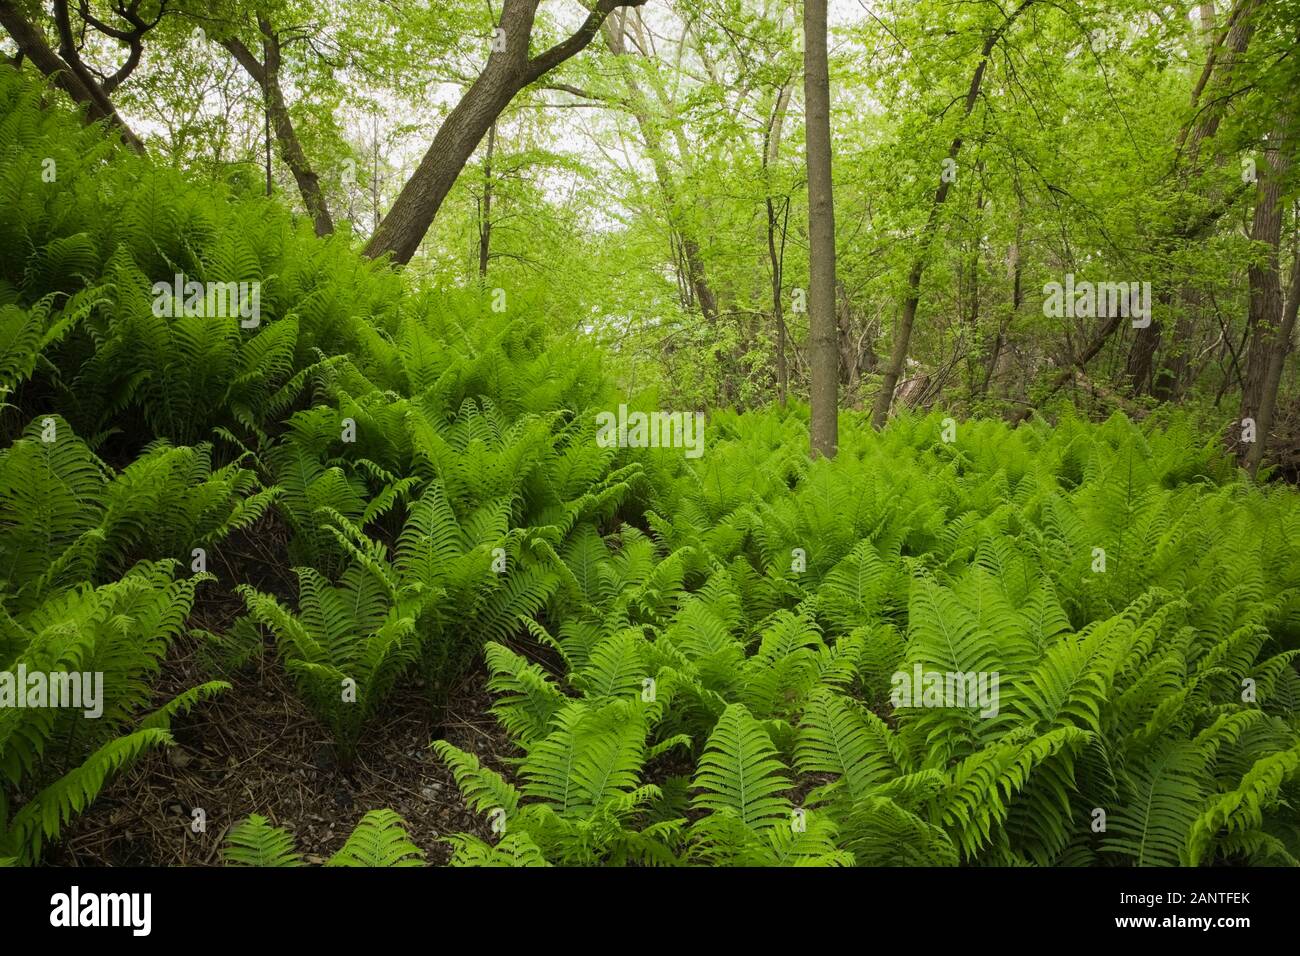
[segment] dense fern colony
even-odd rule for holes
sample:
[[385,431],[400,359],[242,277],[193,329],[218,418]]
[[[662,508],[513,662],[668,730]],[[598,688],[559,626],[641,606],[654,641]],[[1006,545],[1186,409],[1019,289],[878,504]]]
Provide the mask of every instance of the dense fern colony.
[[[933,864],[1202,864],[1220,860],[1294,864],[1300,833],[1296,802],[1300,533],[1293,496],[1237,482],[1180,428],[1144,435],[1124,419],[1010,431],[999,423],[970,423],[945,445],[938,417],[896,421],[883,435],[854,427],[835,461],[808,464],[798,421],[718,415],[704,461],[685,469],[645,526],[574,535],[563,555],[568,573],[535,634],[564,665],[552,674],[501,644],[487,648],[500,719],[524,754],[510,781],[442,743],[467,798],[485,812],[504,810],[505,838],[495,847],[461,836],[455,862],[630,862]],[[898,705],[894,686],[920,669],[923,673],[999,675],[996,708]]]
[[[484,310],[476,293],[425,289],[356,256],[344,236],[320,241],[269,202],[193,188],[179,175],[111,150],[101,135],[40,104],[41,90],[7,70],[0,78],[0,370],[6,446],[0,454],[0,671],[102,673],[102,713],[0,706],[0,858],[30,864],[124,763],[169,740],[169,722],[227,686],[216,679],[166,701],[151,682],[204,588],[231,587],[248,612],[219,642],[268,639],[347,764],[396,686],[422,685],[435,709],[475,661],[486,660],[497,718],[518,752],[510,767],[488,767],[443,740],[432,744],[496,837],[454,836],[454,864],[1205,865],[1219,862],[1296,865],[1300,850],[1300,507],[1294,491],[1251,483],[1182,420],[1142,429],[1123,418],[1024,425],[902,416],[880,433],[846,413],[838,458],[809,462],[804,413],[714,413],[699,460],[675,450],[601,447],[595,415],[623,402],[590,349],[548,338],[537,320]],[[280,594],[264,580],[213,581],[206,564],[230,538],[273,526],[282,531],[297,588]],[[260,283],[260,316],[158,313],[153,288],[179,275],[214,283]],[[330,865],[416,865],[424,858],[391,810],[368,813]],[[250,809],[227,834],[225,860],[236,865],[301,865],[292,837]],[[953,681],[979,698],[950,701]]]

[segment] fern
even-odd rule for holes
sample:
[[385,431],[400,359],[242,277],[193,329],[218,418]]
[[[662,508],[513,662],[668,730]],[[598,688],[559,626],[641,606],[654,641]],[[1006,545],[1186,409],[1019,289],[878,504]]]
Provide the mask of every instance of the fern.
[[401,818],[392,810],[377,810],[367,813],[341,849],[327,862],[326,866],[371,867],[409,867],[422,865],[423,852],[410,841],[405,832]]
[[767,733],[742,705],[731,705],[724,711],[708,741],[695,778],[695,785],[699,791],[693,804],[716,814],[732,817],[751,830],[763,830],[789,818],[789,801],[781,795],[790,784]]
[[232,827],[227,835],[223,855],[226,865],[248,867],[296,867],[304,865],[302,857],[296,850],[292,835],[281,827],[273,826],[262,816],[254,814]]

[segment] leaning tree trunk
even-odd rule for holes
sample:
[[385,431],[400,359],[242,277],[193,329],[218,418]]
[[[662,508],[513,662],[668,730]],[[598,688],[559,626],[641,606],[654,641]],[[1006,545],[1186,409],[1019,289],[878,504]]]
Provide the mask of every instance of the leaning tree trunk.
[[[317,174],[309,163],[291,118],[280,82],[281,45],[273,26],[266,18],[259,16],[258,24],[263,40],[263,59],[260,63],[243,42],[236,37],[220,41],[262,91],[269,121],[273,129],[282,159],[292,174],[317,236],[333,234],[334,226]],[[268,165],[268,191],[270,186]]]
[[[776,334],[776,373],[779,403],[784,409],[788,400],[788,378],[786,332],[783,307],[783,258],[785,239],[785,229],[783,225],[780,252],[776,241],[777,217],[771,195],[766,197],[767,217],[767,239],[771,273],[773,312]],[[784,207],[788,217],[788,199]]]
[[[663,145],[659,124],[652,114],[648,99],[634,76],[624,67],[622,78],[628,94],[626,105],[637,123],[647,154],[651,161],[665,206],[668,223],[678,236],[685,267],[687,287],[709,324],[717,323],[718,315],[717,298],[708,280],[701,254],[699,242],[692,224],[681,213],[676,187]],[[627,54],[624,25],[611,17],[602,24],[602,31],[610,51],[620,57]],[[684,144],[679,144],[679,154],[684,164],[687,157]]]
[[448,192],[487,131],[516,94],[588,46],[611,11],[617,8],[642,5],[646,0],[600,0],[574,34],[535,57],[528,56],[538,0],[504,0],[497,35],[503,42],[494,44],[483,71],[471,85],[437,131],[431,145],[363,251],[374,259],[388,254],[396,264],[408,263],[428,230]]
[[487,147],[484,162],[483,198],[481,208],[479,228],[479,251],[478,266],[480,279],[486,279],[490,257],[490,248],[492,224],[492,200],[493,196],[492,165],[494,156],[497,125],[494,121],[489,131]]
[[[941,208],[947,197],[952,179],[942,175],[930,208],[925,228],[921,238],[921,247],[914,261],[908,277],[908,291],[888,365],[873,407],[872,423],[875,428],[882,428],[888,419],[894,393],[907,357],[912,330],[919,302],[921,281]],[[988,36],[982,49],[980,60],[973,74],[965,101],[961,123],[970,116],[978,97],[991,53],[1001,37],[1012,24],[1036,0],[1022,0],[1021,4],[1009,15],[1000,28]],[[960,130],[948,150],[947,158],[955,163],[963,142]]]
[[1009,313],[1000,320],[997,334],[988,358],[983,379],[978,395],[983,396],[987,395],[1004,346],[1008,329],[1019,313],[1023,299],[1022,282],[1023,275],[1022,244],[1025,200],[1017,182],[1018,206],[1014,239],[1008,251],[1008,277],[1011,282],[1011,300]]
[[[1162,368],[1147,371],[1152,375],[1151,394],[1157,401],[1166,402],[1175,400],[1180,393],[1189,371],[1192,342],[1202,314],[1202,303],[1199,291],[1185,284],[1179,296],[1179,305],[1172,348],[1162,363]],[[1197,12],[1199,29],[1206,42],[1207,58],[1215,58],[1218,44],[1216,37],[1216,11],[1212,2],[1200,2]],[[1154,363],[1154,349],[1147,361],[1148,367]],[[1160,326],[1153,320],[1152,324],[1158,330],[1151,335],[1158,335]],[[1194,108],[1199,94],[1193,94]],[[1148,330],[1140,330],[1139,335]]]
[[[1072,363],[1066,367],[1053,378],[1044,394],[1044,399],[1054,394],[1067,383],[1074,380],[1077,374],[1085,371],[1086,367],[1100,352],[1108,340],[1122,324],[1122,316],[1117,314],[1109,319],[1106,325],[1100,329],[1083,353],[1077,356]],[[1010,420],[1013,425],[1017,425],[1026,420],[1032,415],[1033,410],[1031,406],[1025,404],[1012,415]]]
[[[965,317],[967,329],[967,394],[973,396],[976,389],[976,363],[973,355],[980,342],[979,328],[980,316],[980,289],[979,276],[981,260],[981,231],[980,227],[984,206],[984,195],[982,187],[976,190],[974,220],[977,226],[975,238],[966,266],[969,270],[969,310]],[[977,165],[977,172],[983,173],[983,161]]]
[[838,353],[835,293],[835,244],[831,162],[829,73],[827,47],[827,0],[804,0],[806,152],[809,205],[809,283],[808,306],[810,333],[811,410],[810,439],[812,457],[835,457],[838,447]]
[[[786,113],[793,86],[786,80],[778,90],[772,116],[765,131],[765,141],[762,159],[764,178],[765,203],[767,218],[767,242],[771,275],[773,316],[776,333],[776,372],[779,404],[784,408],[788,400],[788,372],[786,352],[786,331],[783,302],[783,264],[786,232],[785,225],[781,225],[781,238],[779,250],[776,239],[777,227],[777,216],[771,188],[771,170],[778,157]],[[788,223],[789,198],[785,197],[784,216]]]
[[[1180,175],[1184,183],[1201,173],[1200,151],[1203,144],[1215,136],[1223,118],[1235,68],[1248,48],[1254,29],[1255,15],[1263,0],[1237,0],[1223,29],[1215,39],[1209,51],[1206,64],[1191,94],[1192,117],[1182,128],[1176,144],[1180,154],[1185,154],[1186,162]],[[1153,384],[1155,359],[1163,335],[1163,315],[1153,315],[1149,324],[1137,331],[1126,364],[1126,374],[1135,393],[1142,394]],[[1159,300],[1165,303],[1173,302],[1173,292],[1165,290]],[[1197,108],[1208,88],[1210,94],[1205,108]],[[1170,387],[1161,382],[1160,391]]]
[[144,153],[143,143],[121,118],[105,91],[83,66],[72,49],[72,62],[68,62],[51,48],[39,28],[24,17],[12,0],[0,0],[0,23],[10,35],[18,49],[44,75],[85,109],[84,120],[88,123],[103,121],[116,130],[119,137],[131,150]]
[[[1072,367],[1067,367],[1052,380],[1042,396],[1044,400],[1054,394],[1065,384],[1075,378],[1076,370],[1083,372],[1086,366],[1101,350],[1109,339],[1122,325],[1123,314],[1116,309],[1116,313],[1098,333],[1083,354],[1075,359]],[[1182,240],[1195,240],[1205,235],[1240,198],[1242,192],[1238,189],[1222,197],[1216,206],[1206,211],[1197,219],[1183,226],[1175,236]],[[1011,421],[1015,425],[1028,419],[1032,413],[1032,408],[1026,406],[1012,416]],[[1171,294],[1167,288],[1157,300],[1167,305]]]
[[407,264],[425,235],[443,201],[463,168],[494,121],[524,84],[504,66],[494,68],[493,61],[499,54],[493,53],[489,66],[460,101],[440,127],[430,147],[365,248],[365,255],[375,258],[390,253],[394,262]]

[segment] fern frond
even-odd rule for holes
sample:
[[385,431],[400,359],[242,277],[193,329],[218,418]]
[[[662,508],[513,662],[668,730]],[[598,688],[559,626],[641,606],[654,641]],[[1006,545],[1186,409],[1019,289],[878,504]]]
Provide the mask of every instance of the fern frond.
[[373,810],[366,814],[340,850],[327,861],[326,866],[337,867],[404,867],[421,866],[424,854],[408,837],[402,818],[392,810]]
[[222,854],[224,863],[229,866],[254,867],[298,867],[304,865],[301,854],[297,852],[292,835],[280,827],[271,825],[266,818],[253,813],[248,818],[232,827],[227,835]]

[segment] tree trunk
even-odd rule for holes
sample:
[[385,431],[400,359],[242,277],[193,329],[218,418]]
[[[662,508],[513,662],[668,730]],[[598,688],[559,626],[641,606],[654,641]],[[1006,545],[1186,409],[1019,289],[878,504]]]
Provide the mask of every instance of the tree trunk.
[[[779,402],[782,407],[786,406],[788,398],[788,372],[786,352],[786,329],[783,310],[783,257],[785,241],[785,227],[782,225],[780,250],[779,254],[776,239],[777,218],[771,196],[766,198],[768,226],[767,234],[769,257],[771,265],[771,273],[774,321],[776,329],[776,372]],[[788,219],[789,203],[787,199],[785,206],[785,212]]]
[[[0,0],[0,23],[10,35],[20,52],[35,65],[38,70],[79,104],[85,107],[84,120],[89,123],[104,121],[114,128],[124,143],[139,154],[144,152],[143,143],[124,122],[100,85],[81,64],[73,49],[71,63],[53,51],[38,27],[26,19],[11,0]],[[66,5],[63,5],[63,16],[66,21]],[[70,23],[67,32],[71,36]]]
[[[1265,158],[1258,171],[1258,188],[1251,233],[1252,241],[1266,245],[1266,255],[1262,262],[1252,262],[1248,269],[1249,297],[1248,327],[1250,331],[1240,409],[1240,418],[1260,419],[1265,384],[1282,322],[1282,298],[1279,271],[1279,251],[1282,221],[1282,188],[1290,165],[1289,122],[1283,117],[1272,134]],[[1257,444],[1262,438],[1257,429]]]
[[1021,247],[1024,218],[1024,198],[1017,185],[1018,209],[1016,223],[1015,237],[1008,251],[1008,274],[1012,283],[1010,313],[1000,321],[998,331],[988,359],[982,384],[978,394],[986,397],[1005,343],[1007,329],[1019,313],[1023,299],[1022,284],[1023,267]]
[[[233,37],[220,41],[262,91],[269,126],[273,128],[281,157],[292,174],[317,236],[330,235],[335,229],[316,173],[311,167],[293,124],[280,83],[281,45],[273,26],[266,18],[259,16],[258,25],[262,35],[263,59],[260,63],[243,42]],[[268,165],[268,191],[270,170]]]
[[[967,266],[969,270],[969,310],[966,315],[967,334],[966,338],[967,360],[967,394],[973,396],[976,389],[976,364],[974,360],[975,350],[980,343],[980,288],[979,277],[982,249],[981,244],[984,202],[984,196],[982,187],[976,190],[974,221],[976,228],[973,244]],[[977,164],[977,173],[983,173],[983,161]]]
[[[1177,143],[1178,150],[1186,152],[1186,161],[1181,178],[1184,183],[1201,173],[1200,152],[1202,144],[1215,136],[1225,111],[1219,101],[1230,88],[1233,70],[1247,49],[1254,29],[1255,15],[1262,0],[1237,0],[1222,31],[1213,41],[1203,73],[1192,91],[1193,116],[1182,128]],[[1156,354],[1162,338],[1163,315],[1153,315],[1149,324],[1137,330],[1126,364],[1126,373],[1136,394],[1143,394],[1152,385]],[[1173,301],[1172,292],[1164,291],[1159,298],[1165,305]],[[1204,107],[1196,109],[1208,87],[1212,93]],[[1170,386],[1162,381],[1159,390],[1163,393]]]
[[295,180],[317,236],[325,236],[333,233],[334,225],[316,172],[311,168],[296,132],[280,84],[281,47],[278,38],[271,32],[269,23],[261,19],[260,25],[264,35],[265,90],[270,119],[282,157]]
[[1167,353],[1161,366],[1153,372],[1151,396],[1162,403],[1174,400],[1180,392],[1189,367],[1189,359],[1198,322],[1202,315],[1201,296],[1195,288],[1186,285],[1181,289],[1178,316],[1176,320],[1172,353]]
[[530,59],[529,46],[539,0],[504,0],[497,35],[503,42],[495,43],[484,68],[442,124],[423,158],[363,251],[373,259],[389,254],[395,263],[407,264],[426,234],[448,192],[489,128],[517,93],[588,46],[610,12],[618,7],[641,6],[646,0],[599,0],[578,30],[563,41]]
[[[1052,380],[1042,398],[1048,398],[1069,382],[1074,381],[1077,373],[1086,371],[1086,366],[1102,349],[1110,337],[1120,326],[1123,320],[1121,315],[1116,313],[1098,333],[1082,354],[1078,356]],[[1033,408],[1027,405],[1017,411],[1010,420],[1013,425],[1019,424],[1029,418]]]
[[1263,458],[1267,442],[1274,420],[1278,393],[1284,364],[1293,343],[1298,308],[1300,304],[1300,256],[1292,262],[1292,272],[1288,297],[1280,328],[1271,340],[1268,367],[1262,383],[1256,427],[1256,441],[1247,451],[1246,468],[1252,476],[1256,475]]
[[1221,100],[1231,88],[1232,76],[1238,62],[1247,50],[1254,31],[1256,15],[1264,0],[1237,0],[1231,10],[1223,31],[1216,37],[1203,74],[1193,91],[1192,105],[1195,110],[1206,89],[1212,85],[1209,102],[1193,115],[1193,120],[1182,128],[1178,142],[1179,149],[1186,148],[1187,157],[1186,168],[1189,174],[1196,175],[1201,171],[1200,148],[1204,141],[1215,136],[1225,112]]
[[809,206],[809,283],[808,306],[810,334],[811,411],[810,440],[812,456],[834,457],[838,449],[838,358],[835,290],[835,243],[831,159],[829,75],[827,45],[827,0],[804,0],[804,81],[806,120],[806,153]]
[[479,228],[479,273],[481,280],[487,277],[490,249],[490,244],[492,224],[491,217],[492,191],[492,164],[496,138],[497,124],[494,120],[489,132],[484,167],[484,189]]
[[[947,197],[952,182],[941,174],[939,185],[932,202],[924,231],[921,237],[921,247],[913,263],[908,279],[908,292],[891,353],[891,357],[873,407],[872,425],[881,429],[887,422],[895,390],[907,357],[911,334],[919,301],[921,281],[941,208]],[[1022,0],[1021,4],[1011,13],[999,29],[988,36],[982,49],[980,60],[973,74],[965,101],[962,122],[971,114],[978,97],[990,56],[999,39],[1014,22],[1036,0]],[[960,130],[948,150],[948,159],[955,163],[963,142]]]
[[[637,124],[665,203],[668,222],[678,236],[686,273],[686,285],[706,320],[714,324],[718,317],[717,299],[709,282],[700,252],[700,247],[692,226],[684,220],[678,204],[676,187],[663,145],[659,127],[651,113],[648,99],[633,75],[624,68],[622,78],[628,93],[627,106]],[[617,22],[611,17],[602,24],[602,31],[610,51],[620,57],[627,54],[624,22]],[[679,154],[684,163],[687,153],[684,143],[679,140]]]
[[781,239],[779,248],[776,240],[777,216],[771,188],[771,168],[778,157],[784,122],[793,86],[784,82],[778,92],[772,116],[765,132],[763,159],[767,221],[767,239],[772,285],[773,317],[776,329],[776,371],[779,403],[784,409],[788,399],[788,371],[786,353],[786,331],[783,306],[783,260],[790,202],[787,196],[784,206],[784,222],[781,227]]

